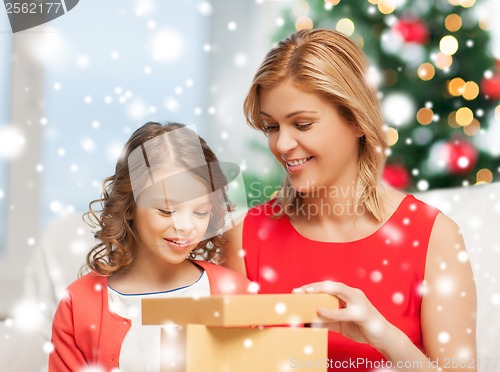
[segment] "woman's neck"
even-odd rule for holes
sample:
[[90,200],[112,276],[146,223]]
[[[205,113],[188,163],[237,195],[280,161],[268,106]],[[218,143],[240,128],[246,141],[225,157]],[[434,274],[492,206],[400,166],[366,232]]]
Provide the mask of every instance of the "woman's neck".
[[327,186],[320,186],[308,193],[300,196],[297,207],[296,216],[303,220],[321,223],[331,221],[336,223],[341,222],[354,221],[358,218],[364,215],[364,209],[356,205],[357,199],[357,194],[358,190],[356,180],[339,184]]
[[320,241],[337,242],[355,241],[370,235],[383,225],[386,221],[395,211],[406,195],[395,190],[385,188],[381,190],[381,202],[384,207],[384,212],[381,220],[377,220],[372,214],[362,207],[356,211],[354,208],[354,197],[343,196],[323,198],[304,198],[302,201],[301,213],[290,216],[291,223],[297,231],[307,238]]

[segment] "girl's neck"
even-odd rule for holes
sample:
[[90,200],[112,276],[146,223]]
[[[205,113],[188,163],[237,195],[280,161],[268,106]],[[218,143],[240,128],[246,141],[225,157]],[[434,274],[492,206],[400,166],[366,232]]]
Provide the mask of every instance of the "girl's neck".
[[202,272],[201,268],[190,261],[186,260],[177,264],[166,264],[162,262],[152,265],[146,261],[136,260],[127,270],[122,273],[114,274],[110,277],[109,282],[110,286],[121,293],[145,293],[166,291],[190,285],[196,282],[199,278]]

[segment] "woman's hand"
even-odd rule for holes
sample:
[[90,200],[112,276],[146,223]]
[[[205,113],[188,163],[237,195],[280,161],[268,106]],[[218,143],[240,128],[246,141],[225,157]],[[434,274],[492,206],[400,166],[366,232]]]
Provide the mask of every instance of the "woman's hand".
[[351,287],[339,282],[325,281],[310,284],[294,289],[293,293],[327,293],[338,297],[340,304],[340,309],[318,309],[318,315],[325,321],[322,325],[333,331],[340,333],[354,341],[361,343],[366,343],[378,349],[384,349],[382,343],[387,340],[388,332],[394,333],[396,327],[389,323],[371,303],[360,289]]

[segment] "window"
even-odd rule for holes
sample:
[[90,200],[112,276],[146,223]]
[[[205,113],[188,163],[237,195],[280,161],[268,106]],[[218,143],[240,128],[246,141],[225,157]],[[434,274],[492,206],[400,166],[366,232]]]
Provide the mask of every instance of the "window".
[[46,45],[38,51],[45,67],[45,112],[39,123],[43,126],[42,157],[40,161],[41,179],[40,217],[42,229],[59,215],[68,211],[85,212],[90,201],[99,197],[103,180],[114,172],[114,165],[124,143],[138,126],[148,121],[180,121],[187,124],[195,124],[200,131],[202,124],[197,114],[204,105],[205,66],[208,55],[203,49],[209,20],[198,12],[192,2],[165,1],[157,2],[125,2],[116,0],[96,3],[92,2],[81,2],[70,13],[49,24],[58,32],[41,35],[41,42]]

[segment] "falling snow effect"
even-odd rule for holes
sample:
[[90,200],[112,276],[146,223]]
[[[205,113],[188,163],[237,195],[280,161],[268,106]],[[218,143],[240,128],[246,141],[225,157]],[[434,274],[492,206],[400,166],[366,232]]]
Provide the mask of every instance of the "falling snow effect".
[[[131,29],[136,39],[139,30],[148,30],[141,44],[133,47],[141,57],[135,69],[137,77],[130,71],[120,80],[107,80],[102,77],[98,88],[89,88],[86,79],[99,71],[106,72],[111,76],[119,64],[140,57],[132,55],[127,47],[107,40],[102,51],[95,51],[75,45],[77,37],[66,31],[48,28],[37,45],[29,53],[51,73],[48,83],[53,95],[45,104],[66,94],[72,100],[72,92],[78,92],[71,102],[78,102],[73,106],[69,106],[65,117],[44,113],[47,117],[33,118],[32,123],[20,128],[4,125],[0,126],[0,160],[13,160],[31,151],[25,132],[29,125],[40,125],[49,133],[54,133],[47,140],[54,156],[33,163],[32,172],[59,181],[43,186],[57,190],[41,203],[46,213],[44,227],[49,222],[67,215],[75,203],[78,214],[83,212],[88,202],[99,195],[102,180],[113,171],[113,166],[130,131],[143,121],[157,119],[161,120],[179,116],[204,120],[205,115],[225,115],[218,102],[206,102],[190,95],[189,90],[201,85],[200,77],[179,71],[177,63],[184,63],[183,56],[191,55],[190,45],[194,44],[205,56],[220,53],[220,46],[209,40],[191,44],[187,31],[172,28],[159,17],[158,2],[144,0],[131,2],[127,9]],[[494,234],[500,213],[500,192],[487,200],[477,197],[479,192],[462,190],[460,199],[454,199],[448,195],[428,193],[425,197],[444,212],[456,219],[464,232],[467,250],[456,252],[456,260],[463,264],[471,262],[483,300],[479,304],[479,339],[484,341],[479,345],[497,345],[500,332],[500,280],[497,267],[500,262],[500,240]],[[2,323],[10,333],[0,333],[1,338],[12,338],[15,330],[31,332],[41,325],[40,314],[46,314],[50,302],[18,302],[11,318]],[[389,104],[394,97],[385,96],[387,120],[396,127],[404,127],[409,119],[414,117],[416,109],[411,98],[399,97]],[[382,46],[388,53],[401,55],[408,64],[421,62],[421,50],[416,46],[405,46],[397,35],[393,32],[382,37]],[[493,156],[500,155],[498,121],[474,137],[474,142],[478,148]],[[249,50],[241,48],[226,57],[237,71],[243,71],[255,62]],[[434,142],[434,134],[426,127],[418,127],[408,144],[426,145]],[[84,255],[89,246],[89,239],[66,243],[66,254]],[[210,19],[215,9],[209,1],[196,1],[196,10],[201,18]],[[22,239],[26,246],[38,249],[42,241],[32,232],[26,232]],[[228,19],[223,22],[227,34],[240,33],[245,25]],[[382,270],[366,271],[366,278],[379,285],[383,285],[385,277]],[[446,295],[454,292],[454,282],[443,276],[437,287]],[[51,267],[50,278],[56,282],[63,281],[66,269],[62,267]],[[416,173],[417,189],[421,192],[427,191],[431,184],[425,179],[420,179]],[[271,268],[266,268],[261,274],[267,281],[275,281],[278,274]],[[172,83],[161,73],[169,68],[182,78]],[[437,173],[444,171],[445,163],[432,155],[430,165],[437,166]],[[9,200],[9,189],[0,184],[0,202],[4,203]],[[144,78],[156,81],[162,88],[160,92],[151,90]],[[379,85],[380,71],[374,69],[369,79],[372,84]],[[444,331],[439,336],[439,342],[446,344],[454,336]],[[399,231],[390,231],[387,242],[394,244],[398,239]],[[396,305],[405,301],[402,293],[394,293],[392,300]],[[233,139],[231,131],[220,131],[220,138],[227,141]],[[44,353],[50,353],[54,347],[47,340],[41,347]],[[73,175],[85,179],[83,187],[78,187]],[[282,27],[286,21],[279,16],[275,21],[276,27]],[[88,164],[101,171],[85,174]],[[89,367],[81,372],[95,372],[104,370],[97,367]],[[102,59],[114,64],[113,69],[107,71]],[[79,75],[83,77],[78,84],[67,77]],[[259,231],[259,239],[267,239],[269,231]],[[469,158],[459,159],[459,165],[466,166]],[[56,296],[61,299],[66,293],[59,288]],[[66,107],[67,101],[55,101],[59,107]],[[379,267],[389,267],[390,261],[383,261]],[[305,15],[306,9],[297,9],[298,15]],[[134,16],[142,28],[134,28]],[[377,7],[369,7],[367,11],[378,12]],[[253,344],[251,339],[245,339],[245,346]],[[490,350],[486,357],[499,355]],[[290,370],[289,365],[285,362],[282,370]],[[469,40],[465,44],[471,48],[474,43]],[[309,354],[310,347],[306,346],[303,353]],[[69,75],[62,74],[63,69],[69,70]],[[413,241],[413,247],[418,248],[418,241]],[[86,86],[84,90],[77,89],[78,85]],[[26,93],[32,92],[32,88],[27,86]],[[389,110],[397,105],[401,110]],[[153,92],[146,96],[148,88]],[[324,8],[332,7],[326,2]]]

